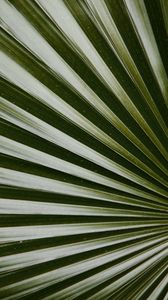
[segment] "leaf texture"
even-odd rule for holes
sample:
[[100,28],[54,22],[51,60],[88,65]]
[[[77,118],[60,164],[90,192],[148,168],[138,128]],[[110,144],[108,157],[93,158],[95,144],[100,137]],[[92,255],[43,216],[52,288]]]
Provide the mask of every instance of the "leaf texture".
[[168,300],[168,49],[168,0],[0,0],[0,152],[1,169],[0,182],[0,299],[13,300],[21,299],[70,300],[103,300],[107,299],[122,300]]

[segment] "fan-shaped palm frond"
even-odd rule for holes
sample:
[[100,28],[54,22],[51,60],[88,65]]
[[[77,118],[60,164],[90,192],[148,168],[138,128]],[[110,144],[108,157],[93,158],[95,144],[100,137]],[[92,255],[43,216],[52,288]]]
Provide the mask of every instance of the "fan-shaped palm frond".
[[168,299],[168,125],[168,0],[0,0],[1,33],[0,38],[1,49],[0,56],[0,116],[1,184],[0,215],[0,299],[44,299],[48,300],[73,299],[86,299],[145,300]]

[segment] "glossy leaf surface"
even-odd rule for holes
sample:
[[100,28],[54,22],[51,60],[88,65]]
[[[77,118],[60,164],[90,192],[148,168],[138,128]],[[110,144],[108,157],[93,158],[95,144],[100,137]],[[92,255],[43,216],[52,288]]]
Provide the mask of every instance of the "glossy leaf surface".
[[25,299],[65,300],[80,299],[151,300],[168,299],[168,10],[167,0],[8,0],[0,0],[0,158],[1,162],[0,181],[0,299],[12,300]]

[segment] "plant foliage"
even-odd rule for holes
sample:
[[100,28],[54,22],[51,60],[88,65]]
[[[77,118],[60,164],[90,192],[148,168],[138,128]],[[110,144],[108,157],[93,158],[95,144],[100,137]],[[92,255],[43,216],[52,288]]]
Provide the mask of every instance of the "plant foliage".
[[0,299],[86,300],[147,300],[168,299],[168,48],[168,0],[0,0],[0,134],[1,169],[0,230]]

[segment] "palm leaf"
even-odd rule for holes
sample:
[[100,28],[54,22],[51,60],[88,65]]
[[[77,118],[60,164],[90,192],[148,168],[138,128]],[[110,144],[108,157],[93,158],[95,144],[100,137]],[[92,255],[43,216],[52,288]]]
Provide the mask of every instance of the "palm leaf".
[[0,115],[1,145],[0,254],[0,299],[90,299],[143,300],[168,299],[168,184],[168,65],[167,61],[168,47],[168,0],[8,0],[0,0],[1,32],[0,36],[1,52],[0,72],[1,76]]

